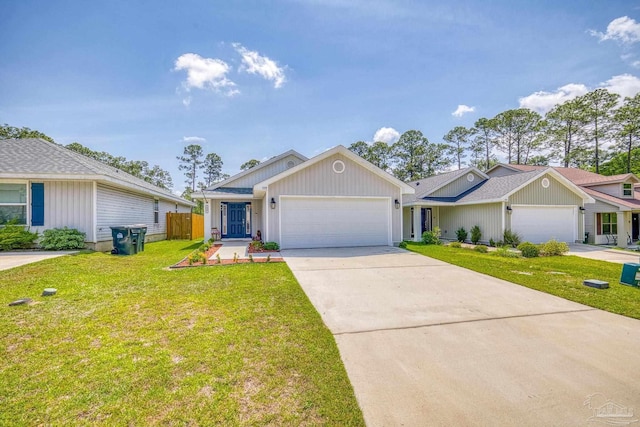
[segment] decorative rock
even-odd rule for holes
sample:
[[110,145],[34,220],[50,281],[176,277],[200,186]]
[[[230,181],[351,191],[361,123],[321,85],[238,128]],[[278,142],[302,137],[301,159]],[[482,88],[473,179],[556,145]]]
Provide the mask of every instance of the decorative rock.
[[56,294],[57,290],[56,288],[45,288],[43,291],[42,296],[51,296]]
[[589,280],[584,280],[583,284],[587,286],[599,289],[605,289],[609,288],[609,283],[607,282],[595,279],[587,279]]
[[28,304],[32,302],[32,299],[30,298],[22,298],[9,303],[9,306],[15,306],[19,305]]

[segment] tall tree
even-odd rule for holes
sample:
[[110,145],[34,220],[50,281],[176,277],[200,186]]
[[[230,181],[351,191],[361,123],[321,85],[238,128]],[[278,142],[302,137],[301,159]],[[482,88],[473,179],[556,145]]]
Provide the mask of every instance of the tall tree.
[[370,150],[370,146],[364,141],[358,141],[356,142],[351,144],[348,148],[348,149],[356,154],[361,157],[366,159],[368,155]]
[[186,179],[185,182],[191,190],[191,193],[195,192],[198,172],[203,163],[203,150],[201,146],[196,144],[190,144],[184,148],[183,155],[175,157],[180,161],[179,170],[184,171]]
[[391,170],[392,164],[392,147],[385,142],[381,141],[377,141],[372,144],[369,148],[369,152],[368,157],[365,157],[367,160],[381,169],[387,171]]
[[422,164],[423,173],[422,177],[426,177],[434,175],[445,170],[450,167],[453,161],[451,157],[446,156],[450,150],[450,146],[443,143],[427,143],[423,157]]
[[424,164],[424,158],[429,140],[423,136],[422,132],[417,130],[410,130],[403,133],[398,140],[393,146],[393,154],[396,161],[396,166],[394,170],[394,174],[398,179],[413,181],[425,177]]
[[546,126],[545,131],[545,135],[553,156],[561,161],[564,167],[568,167],[573,163],[573,159],[577,157],[579,153],[583,153],[584,143],[580,136],[587,122],[587,118],[585,113],[584,100],[580,98],[576,98],[557,105],[545,115]]
[[205,182],[206,187],[207,187],[216,182],[221,181],[222,173],[222,168],[223,162],[219,155],[215,153],[209,153],[205,158],[202,166],[204,174]]
[[496,137],[496,144],[498,149],[507,154],[508,159],[508,163],[522,164],[526,164],[528,158],[540,145],[539,133],[540,135],[541,118],[539,114],[531,110],[524,108],[508,110],[498,114],[493,120],[493,127]]
[[484,164],[479,163],[475,165],[487,171],[496,161],[492,153],[495,144],[494,137],[494,125],[492,119],[480,118],[475,122],[473,130],[474,130],[473,137],[471,144],[471,150],[475,153],[482,153],[484,156]]
[[457,126],[447,133],[442,139],[449,144],[449,153],[453,155],[457,162],[458,169],[461,169],[463,157],[466,149],[469,144],[469,141],[475,130],[461,126]]
[[640,93],[631,98],[627,96],[624,100],[624,104],[615,111],[613,118],[616,130],[615,135],[617,142],[616,148],[626,156],[626,173],[630,173],[632,170],[631,164],[632,160],[632,151],[640,145]]
[[606,141],[610,140],[613,121],[613,109],[617,103],[619,95],[600,88],[588,93],[582,96],[586,109],[585,113],[588,121],[588,125],[585,129],[585,139],[589,144],[594,153],[594,160],[595,172],[599,174],[600,156],[601,145]]
[[50,137],[41,132],[25,127],[19,128],[11,126],[5,123],[5,124],[0,126],[0,140],[5,139],[19,139],[36,138],[40,138],[46,140],[50,142],[55,143],[55,141]]
[[252,168],[260,164],[260,161],[255,159],[252,159],[244,163],[240,166],[241,170],[244,171]]

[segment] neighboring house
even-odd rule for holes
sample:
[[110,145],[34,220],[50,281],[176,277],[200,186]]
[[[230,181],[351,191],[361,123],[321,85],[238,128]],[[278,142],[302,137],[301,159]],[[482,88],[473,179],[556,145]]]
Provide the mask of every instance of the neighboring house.
[[214,232],[220,233],[222,238],[250,238],[260,230],[264,241],[276,241],[282,249],[383,245],[398,244],[402,239],[403,221],[401,203],[403,195],[413,194],[413,188],[358,156],[342,146],[338,146],[310,159],[292,150],[272,158],[192,196],[204,200],[205,214],[205,240]]
[[457,230],[462,227],[469,232],[473,226],[479,226],[482,233],[481,242],[502,241],[504,230],[511,230],[518,233],[523,241],[539,243],[555,238],[560,241],[572,242],[583,241],[585,204],[593,203],[594,199],[583,189],[576,185],[552,168],[541,168],[527,172],[504,174],[505,176],[486,174],[472,167],[438,175],[409,183],[415,190],[415,194],[405,196],[403,203],[404,228],[403,239],[419,241],[423,232],[430,231],[437,225],[444,239],[455,240]]
[[[640,183],[640,179],[633,174],[624,174],[612,176],[606,176],[575,168],[553,167],[554,170],[579,187],[596,201],[595,203],[585,205],[584,226],[584,232],[589,233],[588,242],[598,244],[616,244],[622,247],[626,247],[630,241],[638,241],[640,234],[640,225],[639,221],[640,207],[640,196],[634,188]],[[515,176],[532,171],[537,171],[547,167],[523,165],[512,165],[498,164],[486,173],[491,176]]]
[[166,239],[166,212],[189,212],[195,204],[134,176],[72,151],[62,146],[40,139],[10,139],[0,141],[0,226],[13,218],[39,232],[47,229],[64,227],[75,228],[85,233],[87,246],[100,251],[112,249],[112,236],[110,227],[140,223],[147,224],[146,241]]

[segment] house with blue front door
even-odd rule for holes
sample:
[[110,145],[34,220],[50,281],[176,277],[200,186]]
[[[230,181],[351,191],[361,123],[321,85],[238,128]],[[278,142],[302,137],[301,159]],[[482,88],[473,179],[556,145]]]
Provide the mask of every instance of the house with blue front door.
[[68,227],[84,232],[86,247],[104,251],[112,249],[112,236],[110,227],[141,223],[147,225],[146,241],[166,239],[166,212],[190,212],[195,204],[134,176],[58,145],[41,139],[9,139],[0,141],[0,227],[10,221],[30,227],[32,231],[42,232],[46,229]]
[[205,238],[219,234],[223,239],[250,238],[260,230],[263,240],[278,242],[281,248],[305,248],[388,245],[398,244],[402,239],[402,214],[401,205],[403,195],[415,192],[413,188],[358,156],[343,146],[338,146],[310,159],[292,150],[283,153],[192,196],[204,200]]

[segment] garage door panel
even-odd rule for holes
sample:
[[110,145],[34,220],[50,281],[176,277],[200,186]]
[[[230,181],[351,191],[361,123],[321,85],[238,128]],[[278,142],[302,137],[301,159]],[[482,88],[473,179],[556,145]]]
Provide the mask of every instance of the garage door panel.
[[553,239],[572,243],[576,240],[577,230],[577,220],[574,206],[551,207],[547,206],[542,207],[524,206],[512,206],[511,229],[519,234],[522,241],[529,241],[535,243],[541,243]]
[[281,247],[288,248],[335,247],[389,245],[390,241],[389,199],[355,198],[295,198],[281,197],[281,204],[282,209],[280,226],[281,232]]

